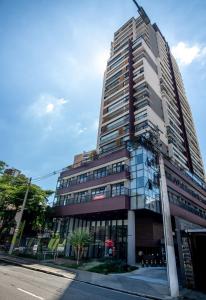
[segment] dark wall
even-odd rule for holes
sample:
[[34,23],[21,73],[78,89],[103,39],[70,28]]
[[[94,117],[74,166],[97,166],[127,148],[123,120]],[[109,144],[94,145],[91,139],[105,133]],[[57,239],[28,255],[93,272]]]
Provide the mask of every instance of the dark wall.
[[163,237],[163,227],[161,221],[151,216],[146,216],[142,215],[144,216],[137,216],[136,219],[136,246],[139,247],[155,247],[160,246],[160,241]]
[[195,288],[202,291],[206,292],[206,283],[205,285],[206,279],[206,233],[204,234],[194,234],[191,236],[192,252],[193,266],[194,270],[195,284]]

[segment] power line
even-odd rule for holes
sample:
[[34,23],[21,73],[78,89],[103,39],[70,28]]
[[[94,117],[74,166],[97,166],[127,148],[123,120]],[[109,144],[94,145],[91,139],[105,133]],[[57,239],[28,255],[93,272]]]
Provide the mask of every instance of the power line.
[[54,171],[39,177],[37,177],[31,180],[33,181],[31,182],[35,181],[39,181],[43,179],[45,179],[58,174],[62,171],[66,169],[60,169],[55,171]]

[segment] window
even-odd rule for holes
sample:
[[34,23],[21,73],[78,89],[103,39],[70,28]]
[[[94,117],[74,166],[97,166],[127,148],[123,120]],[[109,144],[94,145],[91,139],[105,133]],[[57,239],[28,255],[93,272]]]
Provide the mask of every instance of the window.
[[124,182],[120,182],[122,183],[119,183],[112,185],[112,197],[117,196],[115,195],[120,195],[124,194]]
[[106,167],[103,168],[99,169],[95,171],[94,172],[94,178],[100,178],[106,176],[107,171],[106,173]]
[[121,70],[114,75],[108,79],[107,79],[105,84],[107,85],[107,84],[112,82],[119,77],[120,77],[121,73],[122,75],[122,70]]
[[129,97],[128,95],[126,96],[122,99],[115,103],[111,105],[107,108],[107,112],[111,112],[118,108],[120,106],[124,103],[128,101]]
[[148,88],[148,84],[144,82],[144,83],[139,84],[135,89],[135,92],[139,92],[144,90],[144,89]]
[[129,117],[128,115],[123,117],[122,117],[111,123],[106,126],[107,130],[110,130],[119,126],[120,126],[129,121]]
[[143,162],[143,154],[140,154],[136,155],[136,164],[142,164]]
[[87,179],[87,173],[83,174],[82,174],[78,176],[78,182],[81,183],[86,181]]
[[144,177],[143,176],[138,178],[137,179],[137,188],[145,187],[144,186]]
[[101,142],[105,142],[118,136],[119,131],[117,130],[115,131],[114,131],[104,136],[103,136],[100,138]]
[[140,113],[139,112],[136,116],[135,114],[135,120],[140,120],[147,117],[147,113],[148,112],[144,111]]
[[101,146],[101,151],[102,153],[106,152],[116,146],[116,142],[111,142],[113,143],[110,143],[102,147]]
[[148,127],[148,123],[149,122],[145,121],[143,122],[142,122],[135,126],[135,131],[137,132],[142,130]]
[[144,68],[142,66],[141,68],[134,72],[134,77],[144,72]]
[[142,45],[142,42],[139,43],[133,47],[133,51],[134,51]]
[[108,62],[108,66],[115,62],[117,60],[121,57],[121,53],[119,54],[114,58],[112,59]]
[[121,62],[126,58],[127,58],[127,55],[125,55],[121,57],[121,54],[120,54],[108,63],[108,70],[110,70],[120,63]]
[[122,162],[118,162],[120,163],[116,163],[112,165],[112,169],[113,173],[118,173],[124,170],[124,163]]
[[101,187],[93,189],[91,191],[92,196],[104,194],[106,193],[106,186],[102,187]]

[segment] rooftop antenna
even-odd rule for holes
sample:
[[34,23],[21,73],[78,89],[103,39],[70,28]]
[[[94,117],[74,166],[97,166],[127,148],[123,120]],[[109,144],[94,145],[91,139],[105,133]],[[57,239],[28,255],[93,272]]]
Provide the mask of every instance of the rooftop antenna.
[[144,7],[142,7],[138,4],[136,0],[133,0],[133,1],[137,8],[139,14],[142,18],[146,25],[148,25],[150,22],[150,20],[148,16],[143,8]]

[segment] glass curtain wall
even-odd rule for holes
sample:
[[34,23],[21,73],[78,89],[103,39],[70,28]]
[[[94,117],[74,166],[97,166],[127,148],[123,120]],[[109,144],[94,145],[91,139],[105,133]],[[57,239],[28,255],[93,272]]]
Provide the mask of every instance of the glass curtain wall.
[[[91,240],[89,247],[85,250],[84,255],[85,259],[87,257],[100,258],[109,255],[109,248],[112,248],[112,257],[117,258],[126,259],[127,251],[127,220],[123,219],[103,220],[90,220],[75,218],[69,217],[71,218],[63,218],[61,221],[61,225],[59,234],[63,238],[65,238],[76,229],[80,228],[84,230],[88,230],[90,234]],[[73,256],[74,252],[71,246],[67,241],[66,252],[66,256]],[[108,240],[111,244],[107,244]]]
[[142,146],[139,146],[130,148],[131,156],[130,163],[131,179],[130,183],[131,207],[133,209],[148,209],[156,212],[160,212],[160,199],[159,176],[159,169],[158,162],[156,154]]

